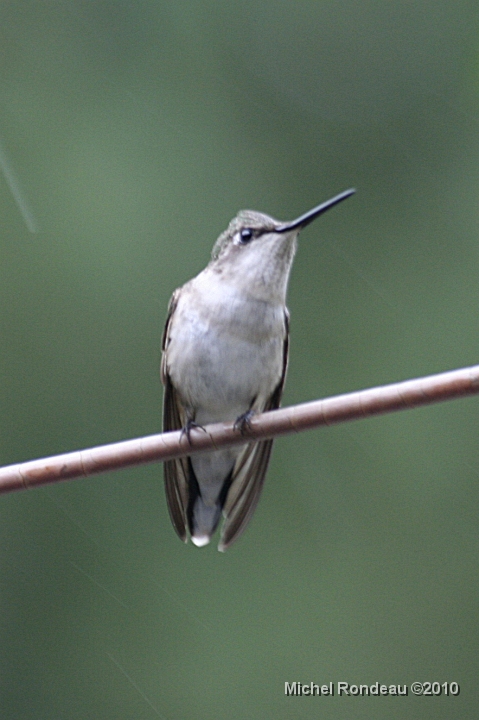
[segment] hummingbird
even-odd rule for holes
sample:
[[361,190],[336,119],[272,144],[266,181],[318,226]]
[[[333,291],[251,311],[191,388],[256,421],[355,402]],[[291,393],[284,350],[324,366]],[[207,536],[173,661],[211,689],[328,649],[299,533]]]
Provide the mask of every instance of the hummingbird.
[[242,534],[252,516],[260,497],[274,441],[247,442],[248,425],[253,415],[279,408],[288,365],[289,313],[286,304],[287,286],[300,231],[323,213],[352,195],[356,190],[350,189],[317,206],[291,222],[281,222],[263,213],[249,210],[241,210],[214,244],[211,261],[202,272],[174,292],[170,301],[162,343],[161,378],[164,388],[163,413],[163,430],[167,432],[181,429],[190,441],[190,433],[210,423],[233,422],[237,430],[245,435],[245,445],[200,453],[164,462],[165,491],[172,524],[180,539],[187,543],[188,535],[197,547],[208,545],[223,513],[224,519],[218,550],[224,551]]

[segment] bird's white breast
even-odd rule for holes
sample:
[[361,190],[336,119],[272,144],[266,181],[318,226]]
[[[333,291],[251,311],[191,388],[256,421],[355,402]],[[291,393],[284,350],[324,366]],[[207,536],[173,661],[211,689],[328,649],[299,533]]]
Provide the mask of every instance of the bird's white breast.
[[207,268],[181,290],[170,328],[167,351],[167,365],[171,378],[185,405],[195,411],[195,420],[200,424],[217,421],[232,421],[249,409],[251,401],[256,398],[255,407],[260,410],[280,381],[283,367],[283,348],[285,331],[284,306],[256,299]]

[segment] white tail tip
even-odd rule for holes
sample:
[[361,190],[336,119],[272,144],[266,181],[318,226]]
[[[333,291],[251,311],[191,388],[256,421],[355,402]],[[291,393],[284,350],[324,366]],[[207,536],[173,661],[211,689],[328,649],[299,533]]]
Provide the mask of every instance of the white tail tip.
[[206,545],[210,542],[210,536],[206,535],[192,535],[191,539],[194,545],[198,547],[202,547]]

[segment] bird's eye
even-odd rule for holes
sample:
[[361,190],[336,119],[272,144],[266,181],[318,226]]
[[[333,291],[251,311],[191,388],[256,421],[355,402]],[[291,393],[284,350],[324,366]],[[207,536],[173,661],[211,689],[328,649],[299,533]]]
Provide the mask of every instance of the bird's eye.
[[254,236],[253,230],[250,228],[244,228],[239,232],[240,237],[240,241],[242,244],[246,244],[250,242],[252,240]]

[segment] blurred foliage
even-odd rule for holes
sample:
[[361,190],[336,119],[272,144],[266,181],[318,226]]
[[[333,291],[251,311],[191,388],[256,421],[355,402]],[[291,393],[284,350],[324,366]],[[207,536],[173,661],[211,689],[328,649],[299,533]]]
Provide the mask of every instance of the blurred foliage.
[[[214,241],[240,207],[251,207],[288,220],[346,187],[357,186],[358,194],[303,233],[291,283],[292,349],[285,404],[478,363],[479,229],[478,7],[474,2],[440,0],[411,3],[382,0],[230,2],[36,2],[3,2],[0,11],[0,184],[1,460],[3,464],[159,431],[161,408],[159,374],[160,338],[170,292],[204,267]],[[278,440],[261,504],[244,538],[223,557],[213,545],[201,551],[177,541],[166,513],[160,467],[152,466],[2,497],[0,504],[1,572],[0,713],[3,720],[198,718],[424,718],[476,718],[479,569],[477,400],[471,399]],[[416,680],[460,682],[458,698],[285,698],[284,682],[409,683]]]

